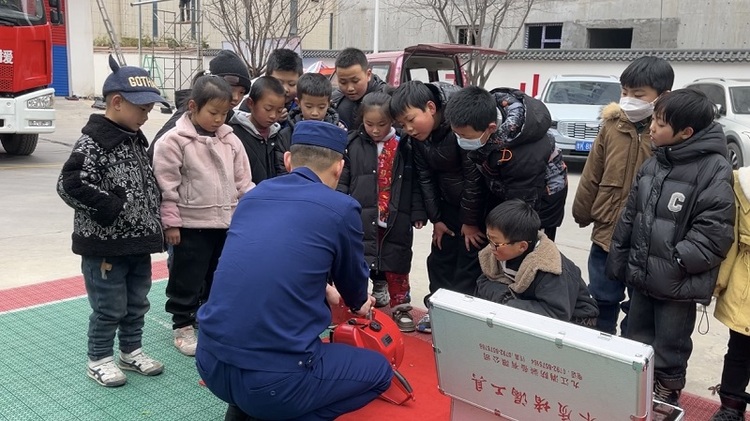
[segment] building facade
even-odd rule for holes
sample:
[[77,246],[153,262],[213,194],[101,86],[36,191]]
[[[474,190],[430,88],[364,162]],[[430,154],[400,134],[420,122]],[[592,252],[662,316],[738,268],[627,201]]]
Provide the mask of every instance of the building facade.
[[[747,49],[750,42],[750,3],[745,0],[536,0],[523,22],[523,5],[529,0],[514,0],[514,9],[507,14],[494,47],[502,49],[521,49],[530,48],[549,49],[614,48],[647,49]],[[378,43],[380,50],[392,50],[423,42],[445,42],[449,40],[445,27],[430,17],[435,16],[428,9],[410,10],[412,3],[395,0],[380,0],[380,23]],[[341,10],[335,49],[353,46],[365,49],[373,48],[373,31],[361,28],[374,28],[374,0],[341,0],[347,7]],[[473,39],[466,22],[457,15],[448,23],[457,42],[472,43]],[[437,0],[417,0],[421,4]],[[484,32],[485,46],[489,30]],[[520,27],[519,36],[515,37],[515,32]],[[448,3],[462,4],[461,0]]]

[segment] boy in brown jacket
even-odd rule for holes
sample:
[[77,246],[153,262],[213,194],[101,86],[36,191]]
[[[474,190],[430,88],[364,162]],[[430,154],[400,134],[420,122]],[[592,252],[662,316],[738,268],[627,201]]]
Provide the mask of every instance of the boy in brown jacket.
[[[608,279],[604,273],[613,231],[628,197],[634,178],[644,161],[652,155],[652,145],[648,130],[653,112],[653,105],[657,98],[672,88],[674,77],[673,69],[664,59],[646,56],[634,60],[621,74],[622,97],[619,104],[612,103],[602,109],[602,125],[585,164],[573,205],[573,217],[580,227],[585,227],[593,223],[592,242],[588,263],[589,290],[597,302],[600,311],[596,328],[601,331],[612,334],[617,334],[617,323],[621,303],[625,298],[625,287],[622,283]],[[622,303],[626,317],[621,324],[621,336],[626,332],[628,303]]]

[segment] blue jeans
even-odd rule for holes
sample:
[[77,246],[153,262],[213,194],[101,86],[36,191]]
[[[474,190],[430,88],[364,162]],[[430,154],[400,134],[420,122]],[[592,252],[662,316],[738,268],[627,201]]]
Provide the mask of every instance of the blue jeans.
[[112,356],[115,334],[119,340],[119,347],[122,352],[129,353],[141,347],[142,333],[145,315],[150,307],[147,296],[151,287],[151,254],[110,257],[83,256],[81,265],[87,293],[92,312],[89,318],[88,339],[88,356],[92,361]]
[[226,364],[199,346],[196,356],[197,369],[206,386],[219,398],[238,407],[249,416],[265,420],[283,420],[314,421],[333,420],[343,414],[357,410],[375,399],[391,386],[393,371],[387,360],[380,354],[374,351],[342,344],[325,344],[320,347],[320,354],[313,364],[303,371],[284,373],[244,370]]
[[[596,301],[599,308],[599,315],[597,319],[596,329],[600,331],[614,335],[617,335],[617,322],[621,308],[626,315],[620,325],[621,335],[624,336],[627,331],[628,319],[628,314],[630,305],[629,301],[624,302],[626,289],[625,284],[608,278],[605,273],[605,269],[608,253],[602,248],[596,244],[592,244],[588,261],[588,267],[589,283],[588,288],[592,296]],[[630,294],[630,288],[628,288],[628,297]]]
[[632,302],[627,337],[652,346],[654,350],[654,377],[663,385],[672,390],[680,390],[685,387],[687,363],[693,348],[691,337],[696,322],[696,304],[692,302],[683,302],[653,299],[637,291],[633,291],[631,298]]

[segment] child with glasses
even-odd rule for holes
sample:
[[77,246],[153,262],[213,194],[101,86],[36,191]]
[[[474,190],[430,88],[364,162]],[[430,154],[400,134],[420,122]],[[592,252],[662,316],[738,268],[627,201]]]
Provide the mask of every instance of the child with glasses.
[[540,218],[530,205],[519,199],[512,199],[502,203],[489,212],[486,221],[488,245],[478,253],[482,274],[477,281],[477,297],[557,319],[592,328],[598,315],[598,308],[581,276],[581,270],[559,251],[555,244],[542,232]]

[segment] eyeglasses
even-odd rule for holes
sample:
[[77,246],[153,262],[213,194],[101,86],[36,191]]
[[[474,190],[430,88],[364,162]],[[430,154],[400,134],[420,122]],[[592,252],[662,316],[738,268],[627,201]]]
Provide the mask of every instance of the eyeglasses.
[[491,247],[493,251],[497,251],[498,248],[503,247],[517,243],[519,241],[514,241],[502,243],[495,243],[488,239],[487,238],[489,246]]

